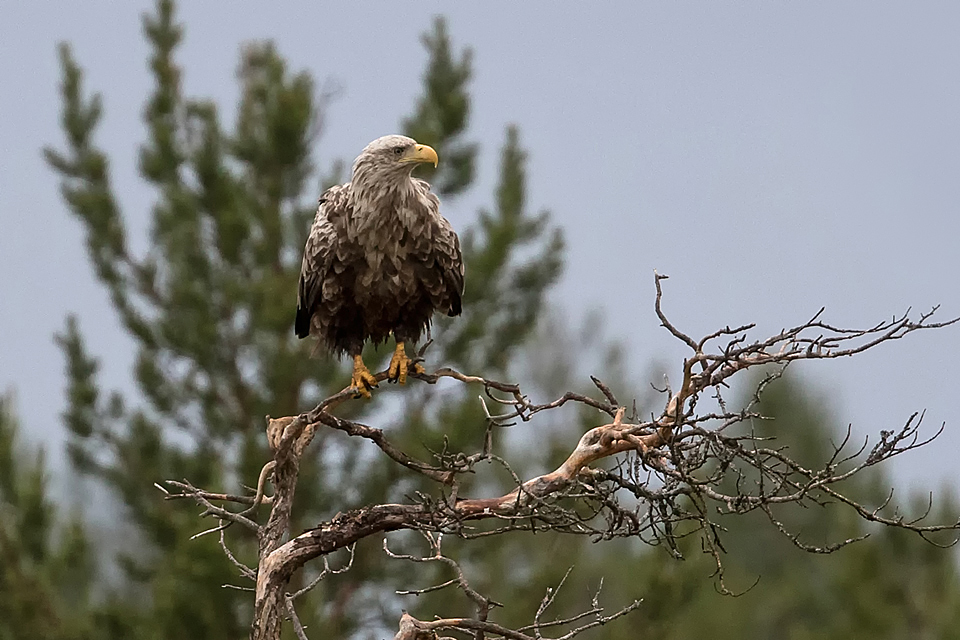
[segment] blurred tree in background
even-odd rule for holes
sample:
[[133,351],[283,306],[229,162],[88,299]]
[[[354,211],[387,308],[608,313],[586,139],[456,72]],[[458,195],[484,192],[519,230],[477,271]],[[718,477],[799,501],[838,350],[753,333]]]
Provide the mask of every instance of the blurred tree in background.
[[[807,509],[791,503],[774,513],[789,531],[798,532],[801,544],[824,546],[869,533],[869,537],[831,554],[813,554],[798,548],[772,526],[762,512],[720,518],[724,527],[726,585],[743,593],[737,597],[718,595],[707,578],[716,569],[713,560],[691,544],[681,550],[685,560],[677,562],[665,549],[645,550],[624,543],[623,553],[635,559],[630,572],[616,569],[623,560],[610,550],[593,549],[597,565],[588,565],[612,592],[633,588],[646,601],[630,621],[652,636],[669,640],[695,637],[805,640],[809,639],[926,638],[960,638],[960,588],[954,554],[924,541],[916,533],[870,525],[834,505]],[[773,383],[763,395],[759,413],[772,419],[753,423],[758,436],[776,438],[775,445],[802,464],[822,465],[845,435],[823,408],[825,400],[812,394],[790,375]],[[842,491],[855,499],[882,503],[892,483],[876,466],[867,473],[850,479]],[[932,507],[933,514],[950,519],[958,507],[947,491]],[[606,628],[604,638],[636,638],[624,625]],[[911,504],[912,515],[920,515],[929,507],[925,495]],[[950,538],[934,538],[940,544],[950,544]]]
[[[102,113],[100,96],[85,91],[82,72],[68,45],[61,46],[64,147],[44,150],[49,163],[60,175],[66,204],[83,226],[91,262],[136,348],[137,398],[101,389],[97,359],[86,351],[78,319],[69,317],[59,340],[66,358],[69,383],[66,422],[71,463],[109,501],[112,535],[95,547],[77,518],[65,518],[47,495],[42,457],[24,456],[7,402],[0,408],[0,638],[235,638],[245,636],[251,610],[249,593],[220,587],[239,582],[214,535],[192,540],[199,523],[190,504],[164,501],[152,483],[164,478],[187,478],[196,485],[233,490],[254,482],[267,455],[262,416],[296,414],[343,387],[350,375],[329,357],[310,357],[312,345],[296,340],[291,329],[302,248],[321,189],[340,174],[318,175],[315,154],[325,103],[308,73],[292,71],[272,42],[249,43],[242,51],[238,74],[242,94],[235,124],[226,127],[213,101],[183,95],[175,53],[183,35],[169,0],[143,19],[154,83],[143,113],[149,135],[139,151],[139,172],[155,193],[148,250],[134,255],[120,198],[111,185],[109,160],[94,139]],[[579,611],[603,577],[607,596],[646,599],[635,617],[591,637],[635,638],[638,623],[648,636],[742,638],[955,637],[960,588],[951,556],[904,532],[884,530],[831,556],[811,556],[749,517],[729,519],[727,579],[750,590],[737,599],[719,595],[710,587],[711,562],[696,549],[682,549],[686,561],[622,540],[595,546],[554,533],[449,545],[479,588],[508,605],[504,623],[527,621],[542,599],[541,586],[558,584],[571,564],[575,567],[555,606]],[[526,200],[526,157],[517,127],[507,127],[500,153],[500,175],[492,201],[468,226],[456,199],[473,185],[480,147],[469,139],[471,54],[454,46],[441,18],[422,39],[429,56],[422,90],[411,115],[400,120],[403,132],[437,149],[442,163],[429,178],[462,237],[467,276],[463,318],[437,320],[426,359],[488,377],[510,377],[546,394],[582,385],[589,373],[602,372],[624,398],[634,395],[613,346],[591,325],[579,336],[546,302],[563,266],[563,237],[546,212],[531,213]],[[406,603],[393,590],[428,586],[440,575],[427,566],[411,580],[409,565],[388,560],[374,540],[359,545],[352,571],[326,578],[298,610],[315,638],[376,637]],[[297,490],[304,527],[362,503],[400,500],[421,485],[341,433],[320,433]],[[350,403],[350,411],[389,417],[391,438],[403,448],[453,449],[481,440],[486,424],[480,403],[461,389],[409,385],[405,388],[381,387],[369,404]],[[777,420],[759,425],[806,456],[822,461],[836,432],[789,379],[770,390],[763,409]],[[542,445],[570,439],[590,417],[573,409],[561,415],[537,447],[519,430],[505,441],[521,475],[552,467],[563,448]],[[813,542],[862,535],[865,525],[824,510],[796,509],[781,515]],[[453,613],[466,605],[453,592],[422,595],[416,606]],[[233,534],[238,557],[255,565],[255,540]],[[877,474],[856,491],[881,492],[886,480]],[[499,492],[514,485],[505,473],[499,485],[472,489]],[[95,557],[116,559],[116,571],[94,562]],[[390,345],[365,357],[383,361]],[[573,362],[571,352],[591,353]]]
[[[111,188],[108,158],[95,144],[95,131],[102,114],[100,97],[84,93],[81,71],[67,45],[62,46],[64,150],[46,149],[47,161],[62,175],[64,198],[85,229],[90,258],[125,327],[138,346],[136,380],[142,399],[103,392],[96,379],[97,362],[85,349],[78,321],[70,317],[60,340],[68,362],[70,397],[66,414],[72,462],[122,500],[122,522],[136,542],[121,552],[120,567],[136,598],[130,609],[143,611],[132,632],[170,637],[235,638],[247,624],[246,593],[220,588],[236,578],[213,536],[190,541],[197,528],[192,508],[163,501],[152,483],[166,477],[184,477],[207,486],[237,487],[254,481],[266,456],[263,415],[297,413],[340,388],[346,379],[339,364],[309,355],[312,345],[295,339],[290,325],[302,250],[320,191],[313,158],[323,107],[308,74],[291,72],[271,42],[246,45],[238,71],[242,92],[234,130],[224,130],[216,104],[183,95],[175,53],[183,35],[171,2],[158,2],[156,14],[144,18],[155,85],[143,111],[149,137],[139,150],[140,173],[156,192],[148,252],[133,256],[120,201]],[[477,365],[485,372],[501,372],[531,334],[548,290],[561,273],[562,239],[545,212],[532,216],[525,209],[525,157],[515,127],[507,129],[495,204],[471,229],[461,230],[469,278],[462,320],[438,326],[430,360]],[[430,56],[422,95],[403,128],[438,150],[444,160],[434,180],[449,216],[457,196],[472,184],[477,146],[463,140],[469,119],[470,54],[455,52],[440,18],[423,40]],[[298,516],[308,524],[357,502],[416,489],[397,483],[397,470],[365,459],[357,443],[325,434],[313,468],[302,471],[298,497],[311,508]],[[316,614],[305,622],[330,634],[351,634],[388,591],[377,587],[389,571],[379,553],[369,563],[363,553],[353,571],[316,594]],[[430,423],[462,415],[452,439],[483,433],[480,408],[459,398],[417,395],[397,430],[430,440]],[[395,395],[381,390],[370,413]],[[239,555],[251,557],[253,539]]]
[[95,637],[90,610],[91,585],[98,576],[94,565],[90,545],[79,517],[63,517],[49,497],[48,478],[43,451],[30,451],[21,439],[18,422],[13,410],[10,394],[0,396],[0,638],[7,640],[34,638],[69,640]]

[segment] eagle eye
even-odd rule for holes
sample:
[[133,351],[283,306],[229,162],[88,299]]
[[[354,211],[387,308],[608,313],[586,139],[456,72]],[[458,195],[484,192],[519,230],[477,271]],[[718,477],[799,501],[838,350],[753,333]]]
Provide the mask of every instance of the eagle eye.
[[400,146],[398,146],[393,149],[395,155],[399,156],[400,155],[404,152],[405,148],[406,147]]

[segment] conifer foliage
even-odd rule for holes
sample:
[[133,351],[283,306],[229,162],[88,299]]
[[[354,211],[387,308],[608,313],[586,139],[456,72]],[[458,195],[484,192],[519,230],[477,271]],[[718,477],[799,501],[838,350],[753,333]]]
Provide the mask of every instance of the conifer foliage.
[[[61,175],[64,201],[83,226],[90,259],[137,351],[135,374],[139,398],[103,390],[97,379],[98,359],[86,350],[78,317],[69,317],[59,338],[70,374],[66,415],[71,460],[120,499],[127,526],[138,540],[136,552],[123,551],[120,564],[127,580],[141,587],[151,603],[140,620],[143,629],[162,630],[162,637],[235,638],[246,624],[245,593],[220,587],[237,579],[214,537],[190,541],[198,526],[190,507],[161,500],[152,483],[164,478],[189,478],[206,486],[234,486],[255,480],[264,459],[263,416],[296,413],[340,388],[345,378],[339,364],[326,357],[311,357],[312,345],[293,337],[292,321],[302,249],[321,188],[315,157],[325,103],[307,72],[292,72],[272,42],[249,43],[242,49],[238,75],[242,93],[234,127],[223,124],[220,104],[184,94],[176,53],[184,35],[171,0],[161,0],[143,22],[155,85],[142,112],[148,135],[138,151],[139,174],[155,193],[147,252],[133,253],[129,219],[145,212],[126,212],[111,182],[109,160],[95,139],[103,115],[102,98],[84,87],[82,70],[67,44],[61,45],[64,146],[44,149],[49,165]],[[505,367],[507,357],[527,340],[562,265],[562,237],[545,212],[532,216],[525,211],[525,156],[515,127],[506,131],[500,182],[493,210],[481,212],[479,223],[461,231],[469,280],[463,324],[438,327],[430,358]],[[478,145],[466,140],[470,108],[471,53],[454,49],[442,18],[421,38],[429,54],[423,90],[412,115],[401,120],[404,131],[435,147],[444,159],[433,181],[449,217],[456,198],[473,183]],[[356,492],[379,496],[391,482],[390,474],[364,468],[355,443],[336,443],[305,465],[297,495],[309,508],[297,515],[305,524],[344,506],[332,497]],[[356,624],[360,606],[349,601],[317,615],[344,633]],[[359,564],[356,573],[343,580],[375,580]],[[237,553],[244,557],[256,552],[249,538]],[[474,338],[498,335],[486,342]]]

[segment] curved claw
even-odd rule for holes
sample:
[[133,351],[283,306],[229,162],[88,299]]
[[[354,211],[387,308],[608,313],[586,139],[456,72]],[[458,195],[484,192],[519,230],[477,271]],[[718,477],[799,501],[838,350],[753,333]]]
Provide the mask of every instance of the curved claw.
[[363,362],[362,356],[354,356],[354,371],[351,380],[351,385],[357,392],[355,397],[360,397],[371,398],[371,390],[379,386],[375,376],[370,372]]
[[388,380],[402,385],[405,384],[408,373],[412,366],[414,373],[424,373],[425,370],[420,363],[413,363],[412,359],[407,356],[405,352],[405,345],[402,341],[398,343],[388,369]]

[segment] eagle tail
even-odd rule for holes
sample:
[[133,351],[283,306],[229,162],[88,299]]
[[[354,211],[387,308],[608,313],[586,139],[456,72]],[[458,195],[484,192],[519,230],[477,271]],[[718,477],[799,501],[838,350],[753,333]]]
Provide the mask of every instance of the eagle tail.
[[448,316],[451,317],[459,316],[462,311],[462,304],[460,296],[455,296],[451,303],[450,307],[447,313]]
[[298,305],[295,322],[295,331],[297,336],[301,339],[305,338],[309,335],[311,314],[307,309]]

